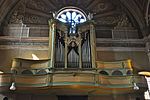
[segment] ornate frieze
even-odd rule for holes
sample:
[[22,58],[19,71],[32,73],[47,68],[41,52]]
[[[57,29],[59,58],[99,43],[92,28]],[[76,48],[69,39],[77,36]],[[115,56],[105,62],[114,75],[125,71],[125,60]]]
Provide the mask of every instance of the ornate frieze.
[[98,4],[94,7],[93,12],[98,13],[98,12],[102,12],[107,9],[108,6],[103,2],[102,2]]
[[132,25],[128,18],[126,14],[123,14],[123,16],[120,12],[120,14],[116,14],[104,17],[99,18],[97,22],[96,20],[97,24],[102,25],[112,25],[116,27],[132,27]]
[[25,6],[24,2],[20,2],[22,3],[19,3],[18,7],[16,7],[16,8],[11,15],[9,21],[9,23],[22,23],[24,19],[25,7]]
[[122,14],[124,15],[119,16],[119,20],[116,26],[116,28],[119,27],[132,27],[132,25],[128,18],[126,14]]
[[24,23],[29,23],[34,24],[32,23],[39,24],[47,24],[48,23],[47,20],[49,19],[43,18],[43,17],[31,14],[26,14],[24,19]]
[[35,15],[26,13],[26,14],[21,13],[17,10],[15,11],[14,12],[11,17],[9,21],[10,24],[15,23],[23,23],[36,24],[47,24],[48,23],[47,20],[49,20],[40,16]]
[[28,10],[27,7],[30,6],[30,8],[33,7],[32,9],[37,9],[37,10],[41,9],[39,10],[45,10],[43,11],[47,10],[45,7],[43,2],[39,1],[38,2],[34,0],[30,0],[29,3],[25,4],[25,2],[21,2],[16,8],[11,15],[9,21],[10,24],[15,23],[22,23],[37,24],[45,24],[49,23],[47,21],[48,19],[42,16],[33,14],[32,13],[28,13],[27,10]]
[[114,7],[111,3],[106,0],[99,0],[99,3],[98,3],[93,7],[92,12],[97,13],[102,13],[107,11],[111,11]]
[[[117,10],[113,12],[115,13],[110,15],[104,14],[101,16],[101,14],[97,15],[95,15],[94,19],[96,20],[96,24],[99,25],[100,25],[104,26],[102,25],[107,26],[108,25],[112,27],[116,30],[116,29],[119,30],[117,29],[121,30],[119,29],[124,30],[135,30],[135,28],[133,27],[131,22],[127,15],[124,13],[119,12],[119,9],[117,12]],[[99,17],[99,18],[96,17],[100,16]]]
[[25,19],[24,18],[23,14],[19,14],[19,11],[16,10],[16,12],[15,10],[10,18],[9,23],[23,23],[21,22]]
[[106,17],[102,17],[97,20],[99,21],[95,21],[98,23],[96,24],[103,25],[112,25],[117,24],[117,23],[119,20],[120,16],[108,16]]

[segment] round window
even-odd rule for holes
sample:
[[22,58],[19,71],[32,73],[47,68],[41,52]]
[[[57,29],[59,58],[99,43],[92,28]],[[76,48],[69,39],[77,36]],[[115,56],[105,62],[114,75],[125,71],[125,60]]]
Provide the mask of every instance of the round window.
[[64,8],[59,11],[58,11],[56,19],[57,19],[62,22],[69,24],[70,28],[69,34],[70,33],[75,33],[76,31],[76,26],[77,24],[85,22],[87,19],[87,15],[86,17],[85,11],[84,13],[81,9],[74,7],[66,7]]

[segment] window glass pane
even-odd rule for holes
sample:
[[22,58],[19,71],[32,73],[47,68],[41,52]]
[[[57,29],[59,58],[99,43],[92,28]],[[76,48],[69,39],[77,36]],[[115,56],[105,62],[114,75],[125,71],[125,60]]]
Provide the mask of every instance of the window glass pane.
[[62,18],[65,20],[66,20],[66,15],[64,14],[62,14],[61,17]]

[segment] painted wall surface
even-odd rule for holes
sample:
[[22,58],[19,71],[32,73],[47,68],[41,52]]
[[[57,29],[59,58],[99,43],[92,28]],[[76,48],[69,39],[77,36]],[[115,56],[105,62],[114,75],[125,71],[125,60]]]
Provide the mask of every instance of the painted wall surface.
[[141,51],[134,51],[130,52],[132,51],[128,52],[116,52],[104,51],[100,51],[98,52],[97,53],[97,60],[104,61],[113,61],[127,59],[131,59],[132,61],[133,66],[138,69],[141,70],[145,70],[143,69],[147,70],[149,68],[149,64],[148,57],[146,53]]
[[11,66],[12,62],[12,59],[15,58],[21,58],[28,59],[32,59],[32,54],[34,54],[40,59],[47,59],[48,57],[48,51],[46,50],[35,50],[21,49],[23,50],[15,49],[0,49],[0,66]]
[[[140,70],[147,70],[149,66],[149,61],[148,57],[146,53],[141,51],[142,52],[138,51],[140,52],[135,51],[129,52],[119,52],[103,51],[97,51],[97,60],[102,61],[114,61],[118,60],[131,59],[134,67],[139,69]],[[33,47],[28,48],[30,49],[23,47],[25,48],[18,49],[20,48],[13,49],[15,48],[11,49],[12,48],[8,49],[1,49],[0,47],[0,66],[11,66],[12,62],[12,59],[15,58],[19,58],[32,59],[32,54],[34,54],[40,59],[48,59],[48,53],[49,55],[47,48],[43,47],[38,48],[33,46]]]

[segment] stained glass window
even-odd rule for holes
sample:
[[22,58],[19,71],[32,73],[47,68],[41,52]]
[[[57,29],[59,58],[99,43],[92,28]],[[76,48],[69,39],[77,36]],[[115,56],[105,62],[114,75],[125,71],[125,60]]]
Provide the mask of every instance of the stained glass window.
[[57,19],[62,22],[69,24],[70,27],[68,28],[70,28],[69,33],[71,34],[75,34],[76,32],[76,26],[77,24],[85,22],[87,19],[86,20],[86,15],[84,14],[85,13],[75,8],[71,8],[73,7],[69,8],[66,8],[60,11],[57,15]]

